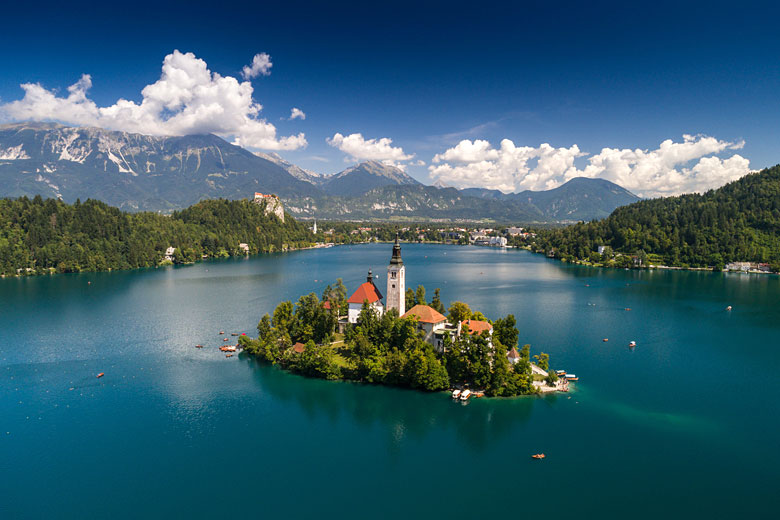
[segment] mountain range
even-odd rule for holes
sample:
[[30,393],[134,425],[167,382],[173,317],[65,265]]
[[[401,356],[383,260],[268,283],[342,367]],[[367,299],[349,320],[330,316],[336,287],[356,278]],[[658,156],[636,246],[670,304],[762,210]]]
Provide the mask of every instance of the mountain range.
[[151,136],[91,128],[71,127],[50,123],[18,123],[0,126],[0,196],[11,197],[42,195],[71,202],[77,199],[96,198],[125,210],[170,212],[209,198],[237,199],[251,197],[254,192],[275,193],[283,200],[288,211],[297,217],[331,219],[490,219],[515,222],[540,222],[588,220],[607,216],[616,208],[640,199],[614,183],[598,179],[576,178],[557,188],[547,191],[506,194],[499,191],[474,188],[460,190],[441,186],[425,186],[398,168],[374,161],[363,162],[332,175],[323,175],[300,168],[275,154],[253,153],[213,135],[194,135],[177,137]]

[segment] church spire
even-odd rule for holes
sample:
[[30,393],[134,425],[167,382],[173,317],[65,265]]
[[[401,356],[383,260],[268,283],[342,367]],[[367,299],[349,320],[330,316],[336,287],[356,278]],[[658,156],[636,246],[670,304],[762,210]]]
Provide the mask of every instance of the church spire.
[[392,265],[403,265],[403,261],[401,257],[401,248],[399,242],[398,234],[397,232],[393,248],[392,257],[390,263]]

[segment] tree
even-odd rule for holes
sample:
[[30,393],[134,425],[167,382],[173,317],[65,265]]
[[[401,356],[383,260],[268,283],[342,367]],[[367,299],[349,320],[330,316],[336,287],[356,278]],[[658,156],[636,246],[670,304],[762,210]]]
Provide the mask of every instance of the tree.
[[493,333],[494,338],[496,339],[508,349],[515,347],[518,343],[519,332],[516,326],[516,322],[515,318],[511,313],[504,318],[501,318],[495,321],[493,325],[494,332]]
[[430,306],[437,311],[443,314],[446,312],[445,308],[440,298],[440,289],[436,288],[434,292],[434,296],[431,302]]
[[273,326],[279,333],[283,337],[290,337],[290,329],[293,318],[293,304],[289,301],[284,301],[277,305],[277,306],[273,313],[273,318],[272,320]]
[[456,324],[471,318],[472,314],[470,307],[465,303],[457,301],[450,305],[448,318],[451,323]]
[[257,326],[258,334],[258,339],[262,340],[266,338],[270,335],[271,331],[271,321],[270,317],[268,313],[266,313],[259,322]]
[[422,305],[426,305],[425,294],[426,292],[424,286],[420,285],[418,285],[415,292],[415,304]]
[[405,307],[406,309],[410,309],[415,306],[415,301],[416,297],[415,292],[411,288],[407,288],[405,292]]
[[534,359],[536,359],[536,365],[540,368],[545,371],[549,370],[549,354],[548,354],[542,352],[538,355],[534,355]]

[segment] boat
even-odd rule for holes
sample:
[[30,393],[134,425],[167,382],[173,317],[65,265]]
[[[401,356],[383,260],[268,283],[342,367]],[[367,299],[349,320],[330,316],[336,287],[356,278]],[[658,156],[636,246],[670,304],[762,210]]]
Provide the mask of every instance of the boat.
[[219,334],[221,335],[225,333],[224,331],[220,331]]
[[197,348],[203,348],[203,345],[197,344],[199,345],[194,346]]
[[231,357],[235,354],[229,353],[224,357],[229,358]]
[[459,399],[462,401],[466,401],[470,398],[471,394],[471,390],[467,389],[460,393]]
[[629,347],[636,347],[636,345],[637,345],[635,341],[630,341],[629,343]]
[[230,340],[226,337],[227,338],[222,338],[224,339],[222,340],[226,342]]
[[604,342],[608,342],[609,341],[608,338],[604,338],[603,341]]
[[540,460],[545,458],[545,454],[541,453],[540,454],[536,454],[532,455],[532,458]]
[[104,373],[102,372],[96,375],[98,376],[95,377],[100,378],[104,376]]
[[631,311],[631,308],[625,308],[625,311]]
[[556,373],[557,376],[560,377],[564,377],[566,374],[565,370],[557,370]]
[[457,399],[459,398],[461,394],[461,390],[457,389],[456,389],[452,391],[452,395],[451,395],[453,399]]
[[733,310],[732,309],[732,306],[728,305],[730,306],[727,306],[726,310],[729,311]]
[[235,336],[233,337],[240,335],[237,333],[231,333],[231,336]]
[[574,374],[568,374],[568,373],[564,376],[566,380],[571,381],[578,381],[578,377]]

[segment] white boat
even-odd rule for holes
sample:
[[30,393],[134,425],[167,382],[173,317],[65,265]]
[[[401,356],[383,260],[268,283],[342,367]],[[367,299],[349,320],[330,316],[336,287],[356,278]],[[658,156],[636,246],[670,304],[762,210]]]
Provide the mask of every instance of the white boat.
[[567,374],[569,373],[565,374],[565,379],[571,381],[577,381],[578,379],[578,377],[574,374]]
[[635,341],[630,341],[629,343],[629,347],[635,347],[637,345]]
[[457,389],[454,389],[452,393],[452,397],[453,399],[457,399],[459,398],[461,394],[461,390]]
[[461,393],[459,398],[463,401],[467,401],[469,398],[471,394],[471,392],[468,388]]

